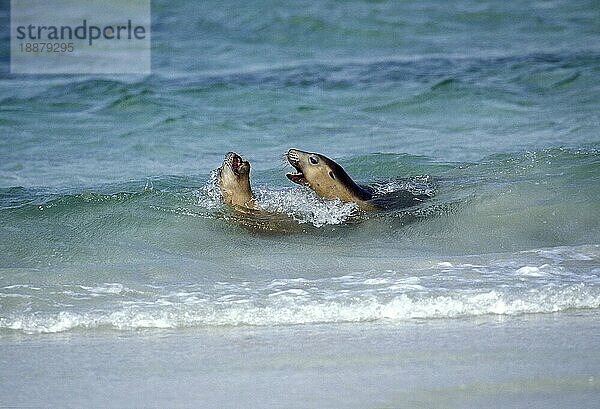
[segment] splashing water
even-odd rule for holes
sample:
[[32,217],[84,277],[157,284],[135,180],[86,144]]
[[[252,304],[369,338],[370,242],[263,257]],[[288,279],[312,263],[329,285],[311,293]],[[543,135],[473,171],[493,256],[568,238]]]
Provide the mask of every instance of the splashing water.
[[216,169],[210,172],[209,178],[205,185],[201,187],[197,193],[198,200],[197,204],[202,207],[213,210],[222,207],[222,197],[218,183],[218,171]]
[[325,225],[336,225],[346,223],[350,217],[357,214],[358,206],[354,203],[343,203],[338,199],[332,200],[320,199],[312,192],[306,189],[298,188],[283,190],[272,190],[264,188],[258,188],[257,201],[259,205],[266,210],[285,214],[291,217],[299,223],[309,223],[316,227],[321,227]]
[[[321,227],[327,225],[338,225],[347,222],[349,218],[357,213],[358,207],[355,203],[342,203],[339,199],[333,200],[321,199],[308,189],[292,188],[276,190],[265,187],[253,188],[257,203],[259,208],[265,211],[282,214],[290,217],[295,221],[301,224],[310,224],[316,227]],[[209,179],[197,192],[197,205],[210,210],[218,210],[223,208],[222,198],[218,184],[218,173],[216,170],[211,172]]]

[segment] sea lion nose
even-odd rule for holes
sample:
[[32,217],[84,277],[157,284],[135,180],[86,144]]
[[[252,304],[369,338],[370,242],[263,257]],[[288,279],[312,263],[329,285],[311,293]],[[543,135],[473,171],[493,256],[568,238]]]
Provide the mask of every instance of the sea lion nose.
[[298,150],[294,149],[289,149],[287,154],[288,160],[296,162],[299,160],[299,155]]

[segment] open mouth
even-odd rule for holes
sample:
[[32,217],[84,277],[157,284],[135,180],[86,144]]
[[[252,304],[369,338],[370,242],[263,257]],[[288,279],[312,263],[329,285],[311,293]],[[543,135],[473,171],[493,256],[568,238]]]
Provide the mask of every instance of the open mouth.
[[286,175],[292,182],[303,185],[307,185],[307,181],[300,167],[299,162],[300,159],[296,152],[291,150],[287,153],[287,157],[289,164],[295,168],[296,172],[294,173],[291,172],[286,174]]
[[240,156],[234,152],[228,152],[225,157],[223,164],[223,166],[228,166],[234,174],[234,175],[239,176],[241,175],[241,170],[243,166],[244,162],[241,156]]
[[242,163],[242,159],[239,155],[235,154],[234,154],[232,158],[231,167],[232,171],[237,175],[239,176],[239,170]]

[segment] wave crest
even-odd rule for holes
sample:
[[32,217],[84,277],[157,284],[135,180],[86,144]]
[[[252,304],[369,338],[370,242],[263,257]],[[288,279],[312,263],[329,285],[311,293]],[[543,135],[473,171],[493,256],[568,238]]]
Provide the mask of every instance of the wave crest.
[[143,303],[125,306],[112,312],[95,311],[85,312],[62,311],[54,314],[34,314],[11,318],[0,318],[0,328],[31,334],[40,333],[55,333],[79,329],[92,329],[103,328],[115,330],[134,330],[146,328],[170,328],[248,326],[278,326],[329,323],[353,323],[377,321],[399,322],[414,319],[465,318],[487,315],[505,315],[509,316],[536,313],[552,313],[575,309],[600,309],[600,293],[596,287],[580,284],[566,285],[559,289],[549,286],[517,295],[497,288],[490,291],[443,295],[428,295],[415,291],[398,295],[388,299],[374,296],[362,297],[351,296],[317,297],[309,292],[298,288],[275,292],[268,297],[257,300],[245,299],[229,299],[218,302],[210,302],[206,299],[186,296],[185,302],[170,302],[166,300],[159,300],[152,304]]

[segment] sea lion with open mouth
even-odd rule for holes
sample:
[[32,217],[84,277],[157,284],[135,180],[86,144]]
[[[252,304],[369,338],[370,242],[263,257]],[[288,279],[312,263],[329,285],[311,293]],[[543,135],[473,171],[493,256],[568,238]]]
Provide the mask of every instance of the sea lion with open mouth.
[[223,163],[217,170],[217,180],[223,203],[231,207],[234,212],[225,216],[226,220],[232,221],[238,225],[255,233],[284,234],[305,231],[305,228],[285,214],[262,208],[258,203],[252,191],[250,181],[250,163],[234,152],[228,152],[225,156]]
[[322,197],[329,199],[338,199],[344,202],[354,202],[363,210],[373,210],[385,208],[409,207],[419,204],[431,196],[415,194],[405,190],[395,192],[377,197],[373,194],[373,190],[356,184],[342,167],[334,161],[321,154],[307,152],[295,149],[290,149],[287,154],[287,160],[298,172],[285,174],[292,182],[309,187]]
[[218,184],[224,203],[239,209],[249,209],[253,210],[257,209],[255,200],[250,183],[250,163],[243,160],[241,156],[234,152],[228,152],[225,156],[222,166],[217,171]]

